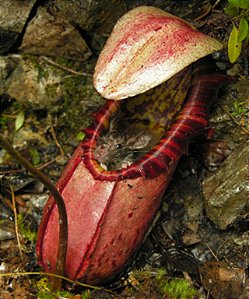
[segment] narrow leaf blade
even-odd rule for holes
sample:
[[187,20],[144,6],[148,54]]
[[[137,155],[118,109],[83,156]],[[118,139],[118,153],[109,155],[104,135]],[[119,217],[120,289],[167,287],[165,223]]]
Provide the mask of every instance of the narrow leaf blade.
[[230,4],[225,8],[224,9],[225,13],[230,16],[233,17],[235,17],[238,13],[238,8],[231,4]]
[[228,44],[228,53],[229,61],[232,63],[234,63],[238,58],[241,52],[241,49],[242,43],[238,41],[238,34],[239,32],[236,26],[234,24],[233,27],[229,37]]
[[233,4],[232,5],[242,9],[249,9],[249,1],[247,0],[228,0],[229,4]]
[[15,122],[15,130],[18,131],[23,125],[25,118],[25,116],[24,111],[20,111],[17,116]]
[[248,29],[248,33],[246,38],[244,42],[245,43],[245,47],[247,47],[249,44],[249,31]]
[[228,3],[236,7],[238,6],[239,0],[228,0]]
[[85,135],[85,133],[83,132],[79,132],[76,137],[77,140],[82,141],[84,139]]
[[36,167],[40,162],[40,156],[38,151],[36,151],[38,150],[34,148],[30,148],[29,150],[32,160],[33,163]]
[[241,42],[246,39],[246,38],[248,34],[248,20],[247,22],[246,17],[245,19],[244,17],[240,19],[239,29],[238,38],[238,42]]
[[238,5],[237,6],[242,9],[249,9],[249,1],[247,0],[236,0],[238,1]]

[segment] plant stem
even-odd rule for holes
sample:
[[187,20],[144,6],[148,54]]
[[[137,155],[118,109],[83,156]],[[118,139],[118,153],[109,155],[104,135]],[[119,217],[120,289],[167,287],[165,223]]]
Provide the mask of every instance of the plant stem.
[[[66,209],[64,201],[61,195],[57,189],[51,181],[40,171],[36,168],[17,151],[0,135],[0,145],[15,159],[23,166],[32,174],[37,178],[45,185],[52,195],[56,203],[58,208],[59,218],[59,239],[57,255],[56,268],[56,274],[63,276],[64,274],[66,258],[68,237],[68,227]],[[53,280],[53,289],[56,290],[61,288],[62,282],[60,278],[56,277]]]

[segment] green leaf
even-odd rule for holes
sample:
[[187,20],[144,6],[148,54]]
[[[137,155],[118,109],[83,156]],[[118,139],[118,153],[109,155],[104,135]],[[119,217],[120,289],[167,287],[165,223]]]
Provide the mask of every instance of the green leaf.
[[7,128],[7,118],[2,116],[0,118],[0,128],[5,129]]
[[36,151],[38,150],[34,148],[30,148],[29,150],[32,160],[33,163],[36,167],[40,162],[40,156],[38,151]]
[[24,111],[20,111],[16,117],[15,124],[15,130],[17,131],[22,127],[24,123],[25,117]]
[[228,0],[228,2],[229,4],[234,6],[237,7],[239,2],[239,0]]
[[37,233],[29,228],[25,222],[23,214],[18,214],[18,227],[23,237],[24,237],[29,240],[29,241],[33,243],[35,242],[37,237]]
[[248,34],[248,22],[243,16],[240,20],[239,26],[238,41],[239,42],[241,42],[246,39],[246,38]]
[[246,38],[244,42],[245,43],[245,47],[247,47],[249,44],[249,31],[248,29],[248,33]]
[[237,16],[239,13],[238,8],[231,4],[230,4],[225,8],[224,9],[225,13],[230,16],[233,17]]
[[238,0],[239,4],[238,2],[238,7],[240,7],[242,9],[249,9],[249,0]]
[[79,132],[76,137],[76,139],[81,141],[82,140],[84,139],[85,135],[85,133],[83,132]]
[[229,61],[232,63],[234,63],[238,58],[241,52],[242,42],[239,42],[238,39],[238,34],[239,32],[236,26],[233,23],[233,28],[230,34],[228,42],[228,53]]
[[228,0],[229,4],[231,4],[236,7],[243,9],[249,9],[249,0]]

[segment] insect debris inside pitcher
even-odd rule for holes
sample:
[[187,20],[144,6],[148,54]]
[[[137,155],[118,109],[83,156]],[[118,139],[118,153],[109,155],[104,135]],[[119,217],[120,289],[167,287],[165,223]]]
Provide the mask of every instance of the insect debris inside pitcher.
[[95,150],[94,154],[96,159],[104,169],[108,170],[112,170],[119,169],[127,167],[133,163],[141,157],[145,153],[149,151],[156,143],[158,139],[156,141],[154,135],[152,131],[136,127],[136,125],[130,124],[128,119],[123,119],[120,116],[121,112],[115,115],[110,122],[109,130],[98,139]]
[[142,94],[129,99],[122,101],[119,112],[111,118],[108,131],[102,134],[97,141],[96,147],[94,152],[95,158],[105,170],[115,170],[127,167],[133,163],[155,146],[173,121],[185,99],[191,78],[191,65],[178,73],[166,82]]

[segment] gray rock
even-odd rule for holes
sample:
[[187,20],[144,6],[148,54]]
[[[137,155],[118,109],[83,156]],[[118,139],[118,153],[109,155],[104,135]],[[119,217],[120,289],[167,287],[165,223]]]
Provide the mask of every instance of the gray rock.
[[8,88],[6,92],[8,95],[24,105],[39,109],[49,107],[62,98],[62,94],[61,75],[61,71],[56,69],[49,65],[40,62],[39,58],[33,57],[29,57],[21,60],[17,67],[10,77],[8,81]]
[[206,202],[206,212],[208,217],[221,229],[226,229],[231,224],[235,222],[242,212],[249,204],[249,142],[248,142],[237,147],[230,155],[220,167],[218,171],[215,174],[208,177],[203,181],[203,192]]
[[55,0],[54,3],[72,22],[76,24],[82,29],[86,31],[90,31],[93,27],[97,28],[101,26],[103,31],[111,33],[110,32],[116,22],[127,10],[126,1],[122,0],[114,1],[104,0],[100,1],[96,0],[73,0],[75,1],[67,0]]
[[33,6],[36,1],[34,0],[19,1],[17,0],[1,0],[0,3],[0,54],[5,54],[15,43],[18,36],[22,31],[25,25],[31,10]]
[[86,60],[91,54],[91,52],[81,35],[65,16],[55,8],[51,7],[40,7],[37,11],[36,15],[29,23],[24,36],[20,50],[25,53],[39,55],[67,58],[77,60]]
[[6,85],[6,81],[16,67],[18,63],[20,56],[18,55],[12,55],[8,56],[0,56],[0,95],[4,94],[6,90],[7,86]]
[[[0,236],[0,241],[10,240],[11,239],[15,238],[15,232],[14,223],[10,221],[6,220],[2,220],[5,218],[3,217],[1,221]],[[3,212],[1,206],[0,209],[0,215],[3,216]]]
[[15,236],[14,232],[7,231],[7,230],[0,229],[0,241],[8,240],[11,239],[15,238]]
[[[223,97],[219,99],[218,106],[212,114],[210,118],[210,125],[215,127],[215,138],[227,141],[234,144],[239,143],[244,140],[246,142],[248,135],[242,130],[242,126],[245,130],[249,131],[249,77],[244,76],[242,80],[238,80],[233,83],[228,85],[226,88],[227,91]],[[237,123],[229,116],[228,112],[233,116]]]
[[97,1],[99,0],[54,0],[53,2],[56,7],[65,15],[70,19],[72,23],[77,25],[81,30],[86,31],[89,35],[89,40],[91,48],[97,51],[101,50],[103,47],[107,38],[118,19],[127,11],[127,5],[126,1],[122,0],[113,1],[107,0]]

